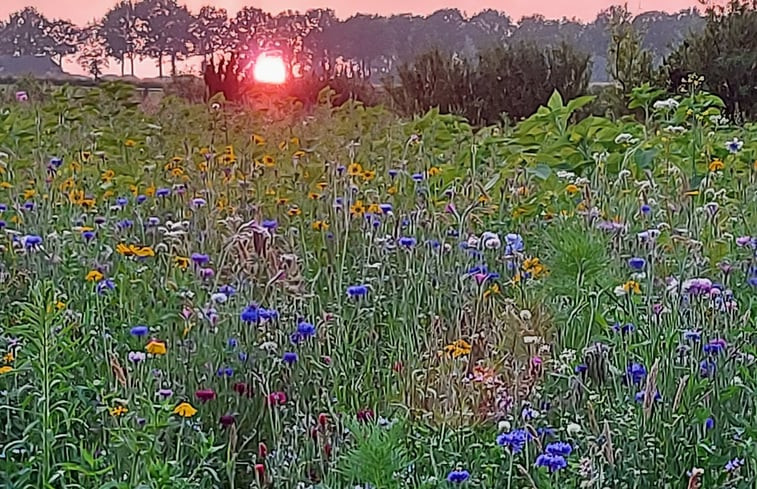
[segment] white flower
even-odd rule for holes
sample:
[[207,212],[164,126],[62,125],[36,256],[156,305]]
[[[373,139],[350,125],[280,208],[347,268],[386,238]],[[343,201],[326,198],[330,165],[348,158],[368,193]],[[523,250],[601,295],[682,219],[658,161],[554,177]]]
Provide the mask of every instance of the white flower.
[[566,430],[569,435],[575,435],[581,433],[582,429],[580,425],[576,423],[569,423],[567,426]]
[[469,248],[478,248],[480,242],[479,238],[474,235],[472,235],[467,239],[467,244]]
[[522,321],[528,321],[532,318],[532,314],[529,310],[525,309],[523,310],[521,310],[519,315]]
[[497,234],[490,232],[484,232],[481,237],[480,241],[486,249],[499,249],[501,246],[501,242]]
[[728,151],[733,154],[737,153],[741,150],[743,146],[743,142],[738,139],[739,138],[734,137],[732,141],[727,142],[725,146]]
[[509,432],[511,428],[511,425],[509,421],[503,420],[498,423],[498,428],[500,432]]
[[674,126],[670,125],[665,128],[665,131],[670,132],[676,134],[681,134],[685,132],[686,132],[686,128],[682,126]]
[[679,102],[672,98],[667,98],[669,99],[657,101],[652,105],[655,110],[671,109],[675,109],[679,107]]
[[613,291],[614,293],[617,297],[621,297],[627,294],[627,293],[623,286],[621,284],[620,286],[616,286]]
[[633,135],[628,133],[620,133],[615,139],[615,143],[618,144],[625,144],[630,143],[633,138]]
[[211,295],[211,299],[213,302],[220,303],[224,303],[226,302],[228,298],[225,294],[221,293],[215,293]]

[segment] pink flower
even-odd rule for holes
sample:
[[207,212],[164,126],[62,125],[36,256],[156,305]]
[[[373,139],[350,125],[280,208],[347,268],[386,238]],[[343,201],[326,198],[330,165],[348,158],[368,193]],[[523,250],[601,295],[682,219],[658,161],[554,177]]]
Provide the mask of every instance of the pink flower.
[[18,102],[24,102],[28,101],[28,95],[26,91],[18,91],[15,93],[15,97]]
[[268,397],[268,404],[273,406],[274,405],[284,405],[287,400],[287,395],[283,392],[279,391],[271,393]]
[[474,278],[475,278],[478,284],[484,283],[483,282],[488,278],[488,274],[482,273],[478,273],[474,274]]

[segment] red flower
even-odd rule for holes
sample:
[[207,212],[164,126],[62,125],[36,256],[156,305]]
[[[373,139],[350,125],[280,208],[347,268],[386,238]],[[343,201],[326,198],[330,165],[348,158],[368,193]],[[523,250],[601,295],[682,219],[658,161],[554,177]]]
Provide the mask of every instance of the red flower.
[[400,361],[396,361],[393,366],[393,370],[396,372],[400,372],[403,370],[404,366],[402,362]]
[[332,360],[330,356],[324,356],[322,359],[325,365],[330,365],[332,362]]
[[320,426],[325,428],[328,422],[328,415],[325,413],[320,413],[318,417],[318,422]]
[[267,455],[267,447],[264,442],[260,442],[258,446],[258,455],[261,459],[265,459]]
[[358,421],[362,422],[366,422],[370,421],[374,419],[374,413],[372,409],[367,409],[359,411],[358,410],[357,417]]
[[222,415],[219,420],[221,425],[225,427],[229,427],[235,423],[235,417],[232,415],[227,415]]
[[256,464],[255,466],[255,470],[259,479],[261,479],[261,480],[265,478],[265,468],[264,464]]
[[287,400],[287,395],[283,392],[282,391],[271,393],[268,397],[268,405],[281,405],[285,404]]
[[200,389],[202,390],[197,390],[195,394],[198,399],[203,402],[206,402],[215,399],[216,395],[215,391],[211,389]]
[[252,395],[252,389],[247,383],[243,382],[238,382],[233,385],[233,390],[239,394],[240,395],[246,395],[247,397],[251,397]]
[[324,452],[326,458],[330,458],[332,452],[332,448],[331,444],[327,443],[326,443],[323,448]]

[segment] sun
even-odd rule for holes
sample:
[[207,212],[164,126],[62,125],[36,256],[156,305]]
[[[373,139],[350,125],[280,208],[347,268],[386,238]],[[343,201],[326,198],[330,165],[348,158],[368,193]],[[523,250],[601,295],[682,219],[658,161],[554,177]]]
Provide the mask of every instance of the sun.
[[255,61],[253,71],[254,80],[260,83],[279,85],[285,83],[287,78],[287,69],[283,57],[277,53],[261,53]]

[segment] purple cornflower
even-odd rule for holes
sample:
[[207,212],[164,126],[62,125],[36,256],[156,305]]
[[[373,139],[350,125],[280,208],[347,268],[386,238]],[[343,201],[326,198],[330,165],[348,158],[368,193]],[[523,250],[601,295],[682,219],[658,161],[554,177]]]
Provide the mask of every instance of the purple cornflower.
[[424,180],[424,175],[421,173],[416,173],[412,175],[412,179],[417,182],[420,182]]
[[130,331],[130,334],[137,337],[142,337],[146,336],[149,332],[149,330],[148,326],[144,325],[138,325],[133,327],[132,327]]
[[627,378],[631,380],[635,384],[640,384],[642,380],[646,377],[647,373],[646,368],[641,364],[637,363],[633,363],[628,366],[627,371]]
[[646,263],[646,260],[642,258],[638,257],[633,257],[628,260],[629,267],[638,271],[643,269]]
[[159,197],[166,197],[170,195],[171,193],[171,189],[167,188],[160,188],[156,191],[155,195]]
[[213,278],[215,274],[214,270],[211,268],[202,268],[199,270],[199,274],[201,278],[206,280],[209,279]]
[[725,340],[721,338],[710,340],[710,342],[704,345],[703,348],[704,353],[711,354],[718,354],[724,352],[727,346],[727,344]]
[[712,417],[708,417],[705,421],[705,429],[708,430],[708,431],[713,429],[715,425],[715,421]]
[[647,204],[643,204],[640,208],[641,213],[644,215],[649,215],[651,212],[651,206]]
[[124,197],[118,197],[116,200],[116,205],[123,208],[124,207],[129,203],[128,198]]
[[459,484],[467,481],[470,477],[469,471],[465,470],[454,470],[448,473],[447,480],[448,482],[453,483]]
[[81,234],[85,241],[89,242],[90,241],[95,238],[95,233],[92,231],[88,231],[90,230],[82,232],[84,233]]
[[270,231],[274,230],[276,229],[278,225],[276,220],[263,220],[262,223],[262,227]]
[[365,296],[368,291],[368,287],[365,285],[354,285],[347,288],[347,292],[348,296],[352,297],[356,297]]
[[524,447],[527,442],[531,440],[532,436],[526,429],[517,429],[508,433],[504,433],[497,436],[496,441],[498,445],[509,449],[511,453],[515,454],[520,452]]
[[565,457],[569,456],[572,452],[572,446],[568,443],[559,441],[548,444],[545,449],[545,452],[553,455]]
[[229,298],[233,296],[236,292],[235,288],[230,285],[224,285],[219,288],[219,293],[221,293],[225,295]]
[[298,361],[298,357],[297,353],[293,352],[285,352],[282,357],[282,360],[287,364],[291,366],[292,365]]
[[128,360],[134,363],[138,363],[145,360],[146,356],[144,352],[132,351],[128,353]]
[[162,388],[157,391],[157,395],[161,397],[166,398],[171,397],[173,394],[173,390],[169,389]]
[[203,207],[207,205],[207,201],[205,199],[201,198],[194,198],[191,203],[193,207],[198,208],[199,208]]
[[683,332],[683,336],[684,340],[689,341],[696,342],[701,340],[701,333],[697,331],[691,330],[687,330]]

